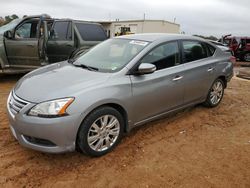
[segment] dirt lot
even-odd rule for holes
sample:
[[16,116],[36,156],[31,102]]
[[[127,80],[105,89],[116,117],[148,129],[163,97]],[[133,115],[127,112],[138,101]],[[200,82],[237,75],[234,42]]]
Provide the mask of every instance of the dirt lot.
[[234,78],[228,87],[221,105],[213,109],[209,109],[199,106],[184,111],[174,116],[151,123],[132,131],[113,152],[100,158],[90,158],[77,153],[73,153],[57,155],[46,154],[34,151],[21,147],[12,136],[8,127],[8,122],[6,114],[6,101],[8,93],[19,77],[17,76],[0,77],[0,175],[0,185],[4,187],[34,187],[38,186],[51,187],[172,187],[250,187],[250,81],[247,81]]

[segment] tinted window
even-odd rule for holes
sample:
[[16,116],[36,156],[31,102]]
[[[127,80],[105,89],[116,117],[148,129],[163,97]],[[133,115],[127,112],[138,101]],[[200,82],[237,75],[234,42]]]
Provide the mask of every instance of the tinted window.
[[180,60],[178,44],[177,42],[171,42],[164,44],[154,49],[141,60],[142,63],[151,63],[155,65],[157,69],[158,70],[159,70],[174,66],[178,64],[180,64]]
[[76,26],[83,40],[88,41],[102,41],[106,39],[107,37],[105,32],[101,26],[100,25],[84,23],[76,23]]
[[[207,44],[206,43],[208,50],[209,54],[208,52],[209,56],[213,56],[213,55],[215,52],[216,48],[211,45]],[[222,46],[222,45],[221,44],[221,46]]]
[[30,38],[36,38],[37,34],[37,29],[38,21],[33,21],[24,23],[20,26],[19,26],[15,32],[15,38],[19,39]]
[[53,32],[52,32],[50,37],[53,39],[62,40],[66,40],[71,39],[71,27],[68,26],[70,26],[70,22],[64,21],[58,21],[60,22],[55,22],[53,29]]
[[207,53],[206,50],[202,44],[198,41],[183,41],[183,46],[185,62],[189,62],[205,58],[207,57]]

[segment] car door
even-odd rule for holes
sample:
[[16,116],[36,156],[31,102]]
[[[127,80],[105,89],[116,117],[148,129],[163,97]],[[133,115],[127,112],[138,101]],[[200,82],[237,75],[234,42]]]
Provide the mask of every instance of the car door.
[[6,51],[8,59],[10,66],[15,67],[23,67],[36,66],[40,66],[39,54],[38,50],[39,24],[39,19],[31,19],[33,20],[28,20],[22,23],[15,28],[13,37],[10,39],[5,38],[5,43]]
[[47,44],[47,55],[50,63],[58,62],[60,61],[67,60],[73,51],[76,49],[74,43],[74,37],[73,33],[72,22],[70,21],[55,21],[50,32],[50,35]]
[[169,43],[162,44],[155,48],[144,57],[139,63],[151,63],[155,65],[157,69],[154,73],[150,74],[140,75],[131,75],[132,90],[133,96],[133,109],[135,113],[134,118],[138,124],[139,123],[142,122],[148,118],[158,115],[178,107],[182,105],[183,101],[184,87],[182,77],[183,79],[183,72],[184,66],[180,62],[180,56],[179,49],[177,40]]
[[183,81],[185,86],[184,97],[184,104],[195,103],[205,99],[212,84],[215,79],[215,67],[216,59],[212,57],[213,53],[215,52],[215,48],[208,44],[204,43],[200,41],[190,40],[183,40],[182,43],[183,58],[185,69],[183,76],[186,78]]

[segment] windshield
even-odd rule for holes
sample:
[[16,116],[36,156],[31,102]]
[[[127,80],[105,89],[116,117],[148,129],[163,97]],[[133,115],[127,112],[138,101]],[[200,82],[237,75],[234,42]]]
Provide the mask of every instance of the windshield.
[[15,19],[13,20],[9,23],[0,27],[0,35],[4,33],[4,32],[9,30],[14,29],[14,27],[23,19]]
[[76,65],[83,65],[91,67],[97,69],[98,71],[105,72],[116,72],[120,70],[140,52],[141,52],[144,47],[149,43],[145,41],[132,40],[124,39],[110,39],[101,43],[88,51],[78,58],[74,63]]

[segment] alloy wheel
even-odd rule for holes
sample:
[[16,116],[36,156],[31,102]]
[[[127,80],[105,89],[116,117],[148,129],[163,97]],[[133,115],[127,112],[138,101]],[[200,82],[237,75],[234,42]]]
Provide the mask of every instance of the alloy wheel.
[[87,137],[87,141],[90,148],[95,151],[98,152],[104,151],[110,148],[116,141],[119,135],[120,131],[120,125],[119,121],[115,116],[111,115],[105,115],[98,118],[98,119],[94,121],[94,123],[90,126]]
[[244,57],[244,60],[248,62],[250,62],[250,53],[246,53]]
[[222,98],[223,94],[223,85],[220,81],[216,81],[213,85],[212,89],[210,93],[210,100],[213,105],[215,105],[219,103]]

